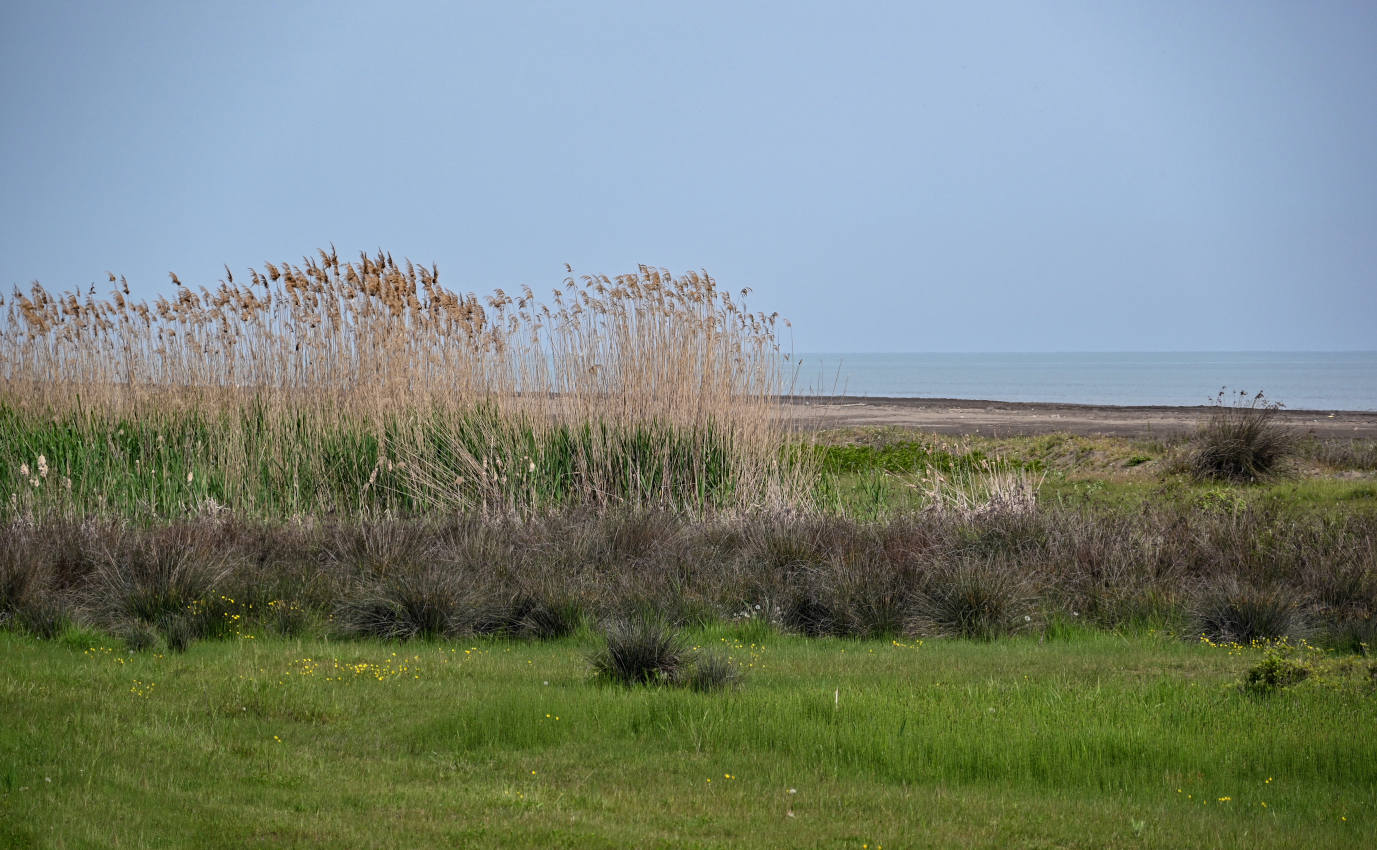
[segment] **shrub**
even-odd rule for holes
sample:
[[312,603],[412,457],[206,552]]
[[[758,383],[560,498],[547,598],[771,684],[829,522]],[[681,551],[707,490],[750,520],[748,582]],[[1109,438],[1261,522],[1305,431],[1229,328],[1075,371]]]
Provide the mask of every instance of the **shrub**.
[[1196,630],[1211,640],[1243,644],[1304,635],[1307,630],[1294,591],[1279,586],[1257,587],[1230,577],[1219,581],[1204,591],[1192,607]]
[[947,476],[934,469],[930,470],[922,488],[928,510],[940,516],[957,518],[966,521],[994,518],[1027,517],[1037,511],[1037,494],[1046,474],[998,461],[983,459],[976,468],[959,471]]
[[596,678],[625,685],[642,684],[673,684],[682,680],[688,655],[683,637],[669,625],[652,617],[645,616],[615,623],[605,632],[605,645],[590,658]]
[[743,678],[741,671],[727,659],[726,655],[720,652],[701,652],[694,658],[692,667],[687,677],[686,683],[692,690],[703,693],[729,689],[739,686]]
[[413,571],[416,565],[430,560],[431,553],[426,537],[416,523],[393,522],[365,522],[356,526],[340,526],[333,528],[324,552],[327,564],[364,579],[378,579],[385,580],[398,573]]
[[1364,471],[1377,470],[1377,440],[1323,440],[1312,437],[1298,443],[1297,452],[1305,457],[1332,469],[1341,470],[1359,470]]
[[1245,675],[1243,683],[1244,689],[1257,694],[1268,694],[1301,682],[1309,676],[1311,671],[1307,666],[1287,658],[1275,649],[1269,649],[1260,663],[1250,669]]
[[454,572],[435,565],[403,573],[395,573],[386,579],[361,585],[335,611],[335,624],[347,635],[403,640],[457,635],[471,630],[475,622],[483,619],[475,614],[470,587]]
[[825,576],[823,567],[813,567],[797,571],[792,574],[780,612],[781,624],[788,630],[807,636],[814,637],[834,634],[837,627],[837,617],[826,599],[824,586]]
[[128,620],[116,627],[115,634],[123,641],[130,652],[142,652],[156,648],[160,643],[160,635],[158,631],[152,624],[139,620]]
[[264,625],[271,633],[288,637],[304,634],[311,625],[311,614],[297,601],[275,599],[268,602],[262,615]]
[[1247,482],[1271,477],[1280,471],[1284,462],[1294,451],[1297,442],[1296,435],[1275,420],[1284,405],[1266,400],[1262,391],[1251,397],[1241,391],[1231,404],[1226,404],[1222,389],[1210,414],[1199,430],[1185,463],[1187,471],[1198,480],[1219,480]]
[[858,553],[841,558],[838,563],[830,565],[825,577],[831,628],[830,634],[847,637],[874,638],[901,633],[913,594],[910,574],[896,565],[874,557],[869,553]]
[[575,631],[583,624],[584,618],[582,607],[576,602],[569,600],[548,600],[520,594],[508,604],[498,631],[503,634],[514,637],[541,639],[553,639],[567,636]]
[[1348,616],[1333,623],[1324,631],[1323,640],[1324,645],[1335,651],[1368,656],[1377,645],[1377,616]]
[[71,621],[68,606],[57,596],[50,566],[43,557],[30,532],[11,529],[12,537],[0,547],[0,628],[18,628],[44,638],[54,637]]
[[919,596],[913,613],[908,622],[908,631],[915,635],[937,637],[961,637],[988,640],[1020,631],[1032,623],[1033,598],[1026,580],[1017,573],[1014,566],[991,560],[963,562],[938,572]]
[[176,653],[185,652],[198,637],[205,636],[204,627],[198,614],[188,612],[165,615],[158,623],[158,629],[169,651]]
[[[131,531],[118,534],[113,545],[105,550],[99,560],[87,595],[91,606],[105,622],[113,624],[129,619],[155,625],[203,607],[219,584],[232,570],[232,565],[224,554],[208,544],[203,527],[186,524],[148,532]],[[211,628],[211,618],[199,617],[202,623]]]

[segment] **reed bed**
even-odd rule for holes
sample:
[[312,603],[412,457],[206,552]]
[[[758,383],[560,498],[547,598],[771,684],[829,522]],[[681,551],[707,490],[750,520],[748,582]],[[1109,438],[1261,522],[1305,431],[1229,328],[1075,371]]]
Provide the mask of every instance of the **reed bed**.
[[111,274],[108,298],[77,290],[52,294],[37,283],[0,301],[6,309],[0,332],[0,489],[10,514],[56,513],[167,517],[224,510],[265,517],[447,510],[520,514],[570,506],[659,506],[694,510],[775,508],[808,500],[810,465],[807,453],[781,451],[787,428],[777,402],[782,360],[774,331],[779,316],[750,311],[704,271],[676,275],[649,266],[619,277],[570,275],[544,301],[526,286],[516,296],[499,289],[485,299],[444,288],[437,271],[380,253],[343,263],[333,249],[295,264],[268,264],[236,282],[231,272],[213,288],[187,286],[172,274],[173,296],[134,300],[126,281]]

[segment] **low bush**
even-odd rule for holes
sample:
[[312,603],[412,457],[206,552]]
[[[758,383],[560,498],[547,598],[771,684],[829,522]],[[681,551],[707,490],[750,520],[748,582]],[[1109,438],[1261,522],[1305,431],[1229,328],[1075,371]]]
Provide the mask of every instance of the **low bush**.
[[309,631],[313,623],[313,619],[309,611],[299,603],[293,600],[274,599],[269,601],[261,613],[263,625],[272,633],[287,637],[303,635]]
[[1243,681],[1244,690],[1259,694],[1268,694],[1296,684],[1310,677],[1311,669],[1303,664],[1285,657],[1273,647],[1266,652],[1262,661],[1247,671]]
[[205,527],[187,523],[146,532],[131,530],[115,533],[113,543],[100,555],[86,595],[88,605],[105,625],[117,625],[129,619],[158,626],[177,618],[187,619],[196,637],[221,633],[222,625],[205,610],[219,584],[232,572],[235,566],[223,552],[210,545]]
[[1246,392],[1241,392],[1229,403],[1225,403],[1225,392],[1221,390],[1212,411],[1200,429],[1185,461],[1187,471],[1196,479],[1248,482],[1264,479],[1276,475],[1296,447],[1297,437],[1275,420],[1283,405],[1267,400],[1262,392],[1250,397]]
[[1300,606],[1293,591],[1278,586],[1260,587],[1228,577],[1203,590],[1192,606],[1196,631],[1213,641],[1239,644],[1302,637],[1308,632]]
[[10,624],[38,637],[49,639],[57,636],[72,623],[72,615],[69,609],[59,598],[48,595],[29,598],[17,609],[0,616],[0,629]]
[[935,572],[918,598],[913,615],[909,618],[907,631],[915,636],[968,638],[988,640],[1020,631],[1032,625],[1034,597],[1028,580],[1018,572],[1015,566],[995,560],[972,560],[955,564]]
[[[0,543],[0,628],[15,628],[43,634],[47,631],[45,624],[50,621],[49,610],[54,607],[50,597],[51,575],[40,555],[39,548],[31,529],[16,525],[4,530],[4,538]],[[52,633],[60,630],[60,625]]]
[[740,669],[731,663],[725,654],[718,652],[701,652],[696,654],[686,680],[687,686],[695,691],[703,693],[732,689],[739,686],[743,678]]
[[687,662],[689,658],[685,640],[677,631],[664,622],[648,616],[615,622],[605,631],[605,645],[592,655],[590,659],[596,678],[624,685],[645,684],[676,684],[683,680],[688,671]]
[[131,620],[157,630],[159,643],[179,641],[169,630],[187,628],[193,641],[253,633],[298,634],[323,627],[343,634],[388,639],[489,634],[537,639],[559,638],[588,623],[649,616],[677,625],[726,622],[817,636],[874,637],[899,632],[990,637],[1024,629],[1053,612],[1098,626],[1145,625],[1235,642],[1315,630],[1328,644],[1357,649],[1377,601],[1377,513],[1361,509],[1335,516],[1296,510],[1261,499],[1236,513],[1205,510],[1187,500],[1151,503],[1139,510],[1089,505],[1046,505],[1031,515],[964,520],[917,513],[873,523],[828,516],[650,517],[652,528],[636,531],[632,521],[574,511],[524,520],[471,517],[446,523],[367,520],[351,529],[325,524],[255,525],[204,518],[171,527],[44,525],[0,537],[0,618],[9,628],[46,634],[60,629],[64,618],[112,631]]
[[1352,615],[1340,619],[1328,626],[1322,634],[1322,644],[1335,651],[1367,656],[1377,647],[1377,617]]
[[128,620],[114,627],[114,634],[123,641],[129,651],[136,653],[152,650],[161,645],[161,636],[159,632],[152,624],[139,620]]
[[1334,470],[1368,471],[1377,470],[1377,440],[1323,440],[1315,438],[1310,438],[1297,443],[1297,454]]
[[584,611],[577,602],[566,599],[542,599],[523,594],[515,597],[505,605],[497,632],[506,636],[535,639],[556,639],[570,635],[584,623]]
[[334,611],[335,625],[346,635],[395,640],[454,636],[471,632],[486,619],[476,610],[471,587],[457,574],[438,565],[395,573],[384,580],[359,585]]
[[198,615],[187,613],[165,615],[158,623],[158,629],[169,651],[176,653],[185,652],[196,639],[205,635],[204,627]]
[[816,637],[834,634],[837,628],[837,618],[828,600],[825,588],[826,574],[821,566],[794,571],[785,578],[784,600],[780,608],[780,624],[786,629],[805,636]]

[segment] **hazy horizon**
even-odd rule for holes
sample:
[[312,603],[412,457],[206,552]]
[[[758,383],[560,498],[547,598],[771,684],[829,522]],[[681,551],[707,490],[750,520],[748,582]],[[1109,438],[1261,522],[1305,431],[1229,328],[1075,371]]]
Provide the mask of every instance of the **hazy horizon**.
[[803,395],[842,395],[860,397],[951,398],[1013,402],[1042,402],[1105,405],[1196,406],[1237,401],[1240,391],[1248,400],[1261,391],[1264,398],[1293,410],[1377,411],[1377,351],[1301,352],[1042,352],[802,353],[785,365],[783,391]]

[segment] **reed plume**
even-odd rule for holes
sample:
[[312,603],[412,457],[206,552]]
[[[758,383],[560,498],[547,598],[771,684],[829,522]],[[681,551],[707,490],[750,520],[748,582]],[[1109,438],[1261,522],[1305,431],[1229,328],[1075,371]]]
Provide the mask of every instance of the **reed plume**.
[[[331,510],[363,510],[385,492],[388,507],[422,510],[439,506],[521,511],[574,502],[752,507],[795,498],[797,469],[780,452],[784,426],[776,400],[781,378],[775,314],[752,313],[705,272],[672,273],[643,265],[633,275],[568,277],[544,300],[527,286],[511,294],[499,288],[484,299],[442,286],[438,270],[381,252],[344,263],[333,248],[295,263],[268,263],[236,282],[231,272],[213,288],[188,286],[172,273],[173,292],[148,302],[132,299],[123,278],[105,300],[79,290],[52,294],[38,284],[12,293],[0,334],[0,404],[18,418],[67,418],[102,433],[118,431],[119,422],[152,424],[162,445],[176,432],[177,451],[152,459],[192,485],[200,478],[216,502],[255,512],[285,496],[260,492],[267,486],[292,489],[291,503]],[[272,467],[292,468],[274,483],[263,476]],[[310,447],[316,460],[293,456]],[[2,457],[8,467],[26,459]]]

